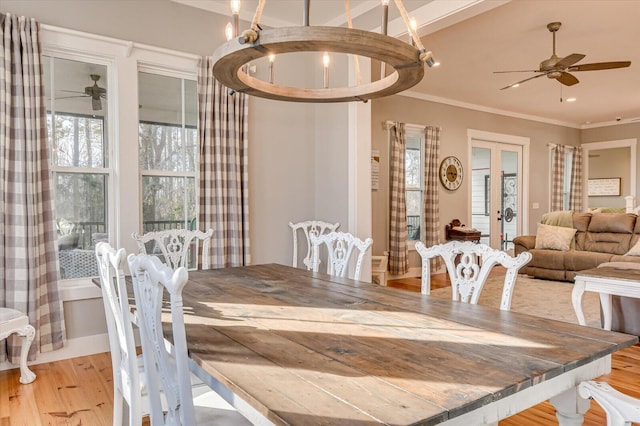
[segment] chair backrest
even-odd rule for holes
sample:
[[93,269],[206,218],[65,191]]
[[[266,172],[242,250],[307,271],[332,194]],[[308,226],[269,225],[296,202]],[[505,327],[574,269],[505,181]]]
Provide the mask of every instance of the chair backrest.
[[293,235],[293,252],[292,267],[298,267],[298,231],[302,230],[305,237],[307,248],[306,255],[302,261],[308,270],[312,270],[313,264],[312,246],[310,236],[313,235],[321,235],[330,232],[336,231],[340,225],[338,223],[332,224],[327,222],[314,220],[295,223],[289,222]]
[[421,293],[430,294],[430,259],[440,255],[445,263],[452,287],[452,297],[454,301],[476,304],[479,298],[490,272],[495,265],[499,264],[507,269],[504,281],[500,309],[505,310],[510,309],[515,283],[519,269],[529,262],[533,256],[528,252],[524,252],[513,258],[508,253],[492,248],[487,245],[470,241],[452,241],[427,248],[422,242],[416,242],[415,246],[422,259],[422,284]]
[[129,405],[129,420],[140,424],[142,417],[142,405],[141,388],[135,344],[131,319],[130,305],[123,270],[126,254],[124,249],[115,250],[107,242],[98,242],[95,251],[99,273],[109,339],[112,363],[114,387]]
[[[202,263],[202,269],[209,269],[209,257],[210,243],[213,233],[212,228],[205,232],[198,230],[176,229],[166,230],[146,233],[142,235],[135,233],[131,234],[138,244],[140,254],[159,254],[164,258],[164,262],[173,269],[180,267],[184,267],[189,268],[189,263],[191,250],[198,252],[199,241],[202,241],[202,251],[201,255]],[[151,243],[154,252],[150,252],[147,249],[147,243]],[[161,253],[155,252],[157,248]]]
[[634,423],[640,423],[640,399],[634,398],[615,389],[605,382],[597,381],[584,381],[579,384],[578,389],[578,393],[582,398],[595,400],[605,411],[608,426],[630,426]]
[[328,254],[327,263],[327,273],[336,276],[345,277],[351,258],[354,253],[354,248],[357,253],[356,264],[353,279],[357,280],[360,278],[361,266],[367,250],[373,243],[372,238],[367,238],[363,241],[349,233],[337,232],[329,232],[331,233],[320,235],[310,235],[311,240],[313,257],[312,269],[317,272],[319,269],[319,257],[320,247],[323,243],[326,246]]
[[[182,291],[188,280],[188,270],[184,267],[180,267],[174,271],[154,256],[141,254],[128,256],[128,262],[132,276],[136,306],[150,405],[151,425],[195,425],[193,400],[188,363],[182,296]],[[163,300],[164,291],[168,292],[171,317],[164,320],[170,321],[173,346],[173,352],[165,342],[162,320]],[[161,388],[166,399],[165,415],[160,396]]]

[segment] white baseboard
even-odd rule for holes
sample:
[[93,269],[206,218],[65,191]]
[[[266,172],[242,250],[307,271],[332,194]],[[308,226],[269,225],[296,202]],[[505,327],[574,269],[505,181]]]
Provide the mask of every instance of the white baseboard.
[[[39,354],[36,360],[28,362],[28,365],[34,365],[56,361],[110,351],[108,337],[108,333],[94,335],[76,338],[67,340],[64,347],[62,349]],[[16,368],[18,368],[18,364],[12,364],[6,361],[0,363],[0,371]]]

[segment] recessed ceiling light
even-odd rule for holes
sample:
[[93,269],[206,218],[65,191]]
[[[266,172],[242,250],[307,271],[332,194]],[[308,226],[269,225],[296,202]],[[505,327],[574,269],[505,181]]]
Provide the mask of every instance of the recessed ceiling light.
[[568,98],[567,97],[566,102],[574,102],[578,99],[571,97],[573,98]]

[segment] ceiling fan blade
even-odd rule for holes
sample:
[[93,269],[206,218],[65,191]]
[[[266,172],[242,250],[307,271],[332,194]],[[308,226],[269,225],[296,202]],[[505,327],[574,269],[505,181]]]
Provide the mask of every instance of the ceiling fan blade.
[[80,93],[82,94],[86,92],[77,91],[69,90],[60,89],[62,90],[58,90],[61,92],[74,93]]
[[615,62],[606,62],[585,64],[577,65],[569,67],[567,71],[585,71],[602,70],[620,68],[629,67],[631,63],[630,61],[619,61]]
[[92,108],[94,111],[97,110],[101,110],[102,108],[102,104],[100,99],[98,98],[92,98]]
[[58,100],[64,99],[81,98],[85,98],[88,96],[84,95],[78,95],[76,96],[72,96],[60,97],[56,97],[53,99]]
[[562,72],[560,76],[555,79],[560,82],[562,84],[567,86],[571,86],[577,84],[579,81],[576,77],[571,74],[567,72]]
[[513,70],[511,71],[495,71],[492,73],[509,73],[526,72],[542,72],[539,70]]
[[539,77],[546,75],[546,73],[541,73],[539,74],[534,76],[511,84],[500,89],[501,90],[503,90],[514,87],[514,86]]
[[556,67],[558,67],[563,68],[568,67],[578,62],[584,58],[587,55],[574,53],[563,58],[559,61],[556,63]]

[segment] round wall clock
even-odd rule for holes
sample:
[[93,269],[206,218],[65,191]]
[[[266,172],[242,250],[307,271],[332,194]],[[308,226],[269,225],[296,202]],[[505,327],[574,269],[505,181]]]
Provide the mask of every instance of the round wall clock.
[[463,179],[463,169],[462,164],[458,158],[454,156],[448,156],[441,161],[439,172],[440,181],[447,190],[455,190],[459,188]]

